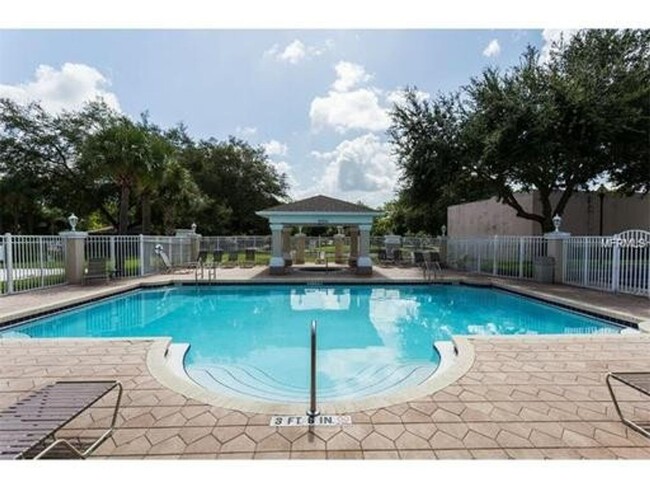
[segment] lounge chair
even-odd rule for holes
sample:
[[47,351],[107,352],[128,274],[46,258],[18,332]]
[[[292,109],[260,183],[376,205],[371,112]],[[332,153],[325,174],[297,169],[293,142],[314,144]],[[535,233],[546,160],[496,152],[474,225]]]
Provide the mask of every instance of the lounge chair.
[[163,273],[173,273],[173,266],[169,258],[163,249],[161,245],[156,245],[154,249],[154,253],[159,257],[163,265]]
[[237,251],[232,251],[228,252],[227,260],[226,261],[222,263],[221,267],[226,268],[233,268],[238,266],[239,262],[239,256]]
[[[105,440],[112,435],[116,422],[122,395],[122,385],[116,381],[60,381],[31,393],[20,401],[0,412],[0,458],[9,459],[18,459],[30,457],[35,454],[34,459],[41,458],[58,446],[66,449],[76,457],[84,459],[89,455]],[[109,428],[86,449],[82,450],[74,446],[67,440],[61,438],[54,440],[54,434],[113,390],[117,390],[117,397]],[[43,444],[49,439],[53,440],[46,448]]]
[[250,248],[245,250],[245,256],[244,261],[239,265],[243,268],[250,268],[255,266],[256,260],[256,250],[252,248]]
[[394,262],[394,261],[388,257],[387,251],[384,249],[380,249],[378,252],[378,261],[380,266],[387,267],[395,263]]
[[108,269],[108,258],[90,258],[88,262],[88,266],[83,278],[83,284],[86,285],[93,281],[101,281],[107,284],[112,274]]
[[394,264],[395,264],[399,266],[405,266],[410,264],[410,262],[404,258],[404,255],[401,249],[395,249],[393,250],[393,254],[392,256]]
[[610,381],[614,380],[633,389],[642,394],[650,397],[650,372],[611,372],[606,375],[606,383],[611,397],[618,415],[622,422],[626,425],[645,436],[650,438],[650,421],[644,421],[632,420],[625,417],[622,412]]
[[217,267],[221,265],[223,258],[223,254],[224,254],[223,250],[219,249],[215,249],[212,254],[212,259],[213,267]]

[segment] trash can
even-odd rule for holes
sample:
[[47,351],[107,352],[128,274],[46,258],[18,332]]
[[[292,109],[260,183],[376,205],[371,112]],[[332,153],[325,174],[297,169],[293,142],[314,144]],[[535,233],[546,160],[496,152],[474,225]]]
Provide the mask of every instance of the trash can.
[[533,263],[533,279],[538,282],[547,283],[553,283],[554,279],[555,258],[550,256],[539,256],[534,258]]

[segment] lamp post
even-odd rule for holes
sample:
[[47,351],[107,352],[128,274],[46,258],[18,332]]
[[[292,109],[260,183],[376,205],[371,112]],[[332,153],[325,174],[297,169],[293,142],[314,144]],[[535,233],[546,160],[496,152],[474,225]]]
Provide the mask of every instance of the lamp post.
[[554,232],[558,233],[562,222],[562,218],[558,215],[556,214],[552,219],[553,224],[555,228],[555,230]]
[[79,219],[74,213],[70,213],[72,214],[68,217],[68,222],[70,226],[72,232],[76,232],[76,226],[78,223]]

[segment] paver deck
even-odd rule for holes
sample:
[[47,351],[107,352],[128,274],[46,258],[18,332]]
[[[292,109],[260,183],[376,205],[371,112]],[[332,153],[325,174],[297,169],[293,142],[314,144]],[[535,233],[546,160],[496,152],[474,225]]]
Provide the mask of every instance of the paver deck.
[[[354,425],[337,427],[285,428],[268,427],[270,415],[208,406],[165,388],[151,376],[145,360],[154,340],[0,340],[0,409],[35,389],[59,379],[118,379],[126,388],[115,434],[98,449],[93,457],[105,458],[334,459],[383,459],[618,458],[650,458],[650,440],[620,423],[605,386],[606,371],[650,371],[650,333],[615,336],[519,337],[469,337],[476,358],[468,373],[444,389],[409,402],[375,410],[350,412]],[[589,291],[517,282],[503,284],[550,295],[560,294],[564,300],[586,301],[585,296],[598,297],[597,308],[617,308],[620,313],[641,320],[648,315],[647,299],[615,296]],[[79,296],[130,285],[123,283],[90,289],[64,287],[0,299],[0,318],[11,316],[18,307],[38,307],[77,300]],[[111,397],[104,403],[75,420],[64,434],[92,438],[110,418]],[[618,389],[624,412],[650,421],[650,400],[624,387]],[[412,270],[394,270],[395,279],[413,280]],[[169,277],[151,277],[148,282],[169,281]]]

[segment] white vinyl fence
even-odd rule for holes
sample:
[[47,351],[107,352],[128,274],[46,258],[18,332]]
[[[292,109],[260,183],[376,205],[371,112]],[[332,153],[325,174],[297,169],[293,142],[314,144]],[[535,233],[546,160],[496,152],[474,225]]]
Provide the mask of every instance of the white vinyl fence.
[[41,288],[65,284],[65,241],[59,236],[17,236],[6,234],[0,237],[0,294],[16,293]]
[[582,237],[570,237],[565,241],[563,262],[564,266],[564,281],[569,284],[609,291],[650,296],[650,232],[641,230],[629,230],[613,236],[603,237],[586,236]]
[[162,269],[161,259],[155,251],[157,245],[166,254],[173,266],[182,266],[194,260],[197,257],[192,255],[192,247],[191,238],[182,236],[160,236],[118,235],[116,236],[87,236],[85,244],[86,265],[90,259],[102,258],[107,260],[108,269],[118,278],[141,276],[157,273]]
[[536,257],[546,255],[546,241],[544,237],[539,236],[494,236],[492,237],[460,238],[448,238],[447,257],[447,264],[450,268],[458,270],[511,278],[533,279],[533,262]]

